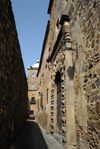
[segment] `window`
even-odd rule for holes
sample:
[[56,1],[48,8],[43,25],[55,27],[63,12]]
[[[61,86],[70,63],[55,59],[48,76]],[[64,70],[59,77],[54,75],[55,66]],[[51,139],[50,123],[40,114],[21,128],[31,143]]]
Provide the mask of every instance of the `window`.
[[32,77],[35,77],[35,74],[33,72]]
[[36,102],[35,97],[31,97],[30,104],[36,104]]
[[32,85],[32,88],[34,88],[34,85]]
[[34,110],[30,110],[30,114],[34,114]]

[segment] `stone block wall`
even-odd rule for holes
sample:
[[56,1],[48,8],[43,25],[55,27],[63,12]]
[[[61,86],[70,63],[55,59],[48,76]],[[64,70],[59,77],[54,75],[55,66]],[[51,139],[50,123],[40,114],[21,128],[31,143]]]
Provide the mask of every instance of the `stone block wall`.
[[37,96],[38,84],[38,80],[37,75],[39,64],[39,60],[37,60],[37,63],[32,66],[29,66],[28,69],[28,77],[27,75],[28,81],[28,98],[30,109],[31,110],[27,113],[32,114],[32,110],[33,112],[33,113],[36,117],[36,104]]
[[[34,91],[28,90],[28,95],[29,107],[30,107],[28,115],[29,113],[30,115],[30,113],[32,109],[34,115],[36,116],[36,106],[37,94],[37,90],[35,91],[36,90],[32,90]],[[31,103],[31,100],[33,96],[35,99],[35,103]]]
[[[57,36],[57,21],[59,22],[61,18],[62,14],[68,15],[70,18],[70,31],[71,35],[72,47],[73,53],[72,51],[74,75],[73,79],[74,83],[74,113],[76,130],[77,148],[83,149],[85,148],[89,148],[93,149],[94,148],[99,149],[100,147],[100,1],[98,0],[90,0],[92,1],[84,0],[54,0],[52,7],[51,5],[50,20],[50,47],[52,53]],[[59,28],[58,31],[59,33],[60,26],[59,24]]]
[[26,118],[27,98],[27,83],[24,68],[19,42],[15,23],[10,0],[0,0],[0,149],[7,149],[18,135],[25,123]]
[[[63,83],[62,84],[62,123],[64,127],[62,127],[62,134],[64,139],[61,143],[67,144],[69,138],[66,138],[66,134],[68,133],[67,126],[68,120],[66,117],[66,113],[69,114],[69,118],[74,116],[73,124],[75,124],[75,130],[72,130],[72,132],[75,131],[75,136],[76,142],[75,142],[78,149],[99,149],[100,147],[100,0],[90,0],[92,1],[84,0],[53,0],[55,1],[50,0],[51,5],[50,8],[50,27],[48,36],[48,40],[46,43],[48,48],[45,47],[45,51],[47,50],[50,56],[49,60],[53,55],[54,57],[53,62],[47,66],[52,65],[51,74],[48,79],[52,86],[48,86],[51,92],[51,97],[49,94],[49,98],[50,102],[49,105],[52,110],[46,113],[51,117],[50,126],[53,129],[52,134],[57,126],[56,123],[56,118],[55,114],[56,108],[54,93],[55,89],[54,86],[55,74],[58,70],[61,72],[62,76],[61,79]],[[64,49],[60,42],[56,44],[58,51],[52,54],[53,49],[54,50],[57,37],[62,26],[61,27],[60,21],[62,14],[68,15],[70,18],[69,26],[70,24],[70,31],[72,44],[71,59],[73,65],[70,70],[64,71],[68,64],[64,60],[65,57],[61,58],[60,59],[59,54],[63,53]],[[71,96],[70,100],[74,99],[73,104],[73,113],[67,113],[68,105],[66,108],[68,95],[64,90],[68,88],[66,79],[66,75],[63,74],[69,72],[71,72],[68,79],[72,79],[74,92]],[[49,70],[43,73],[44,67],[46,63],[45,61],[45,57],[42,58],[41,70],[39,74],[39,90],[41,94],[42,92],[43,98],[43,103],[45,103],[46,97],[46,90],[44,90],[44,85],[46,89],[47,82],[45,78],[47,72],[49,75]],[[41,115],[38,115],[38,119],[40,124],[43,125],[43,118],[39,119],[39,118],[43,116],[40,110]],[[46,104],[44,104],[42,109],[46,109]],[[61,67],[62,71],[60,71],[59,67]],[[70,139],[70,143],[74,143]],[[62,62],[60,66],[59,64],[59,62]],[[42,54],[45,55],[46,51]],[[60,51],[60,47],[61,49],[63,51]]]
[[37,74],[38,78],[38,87],[37,102],[37,110],[36,119],[39,124],[45,129],[47,129],[47,126],[49,122],[50,115],[49,110],[50,106],[49,102],[50,102],[49,98],[49,94],[50,80],[50,75],[51,77],[47,61],[47,59],[49,55],[49,34],[50,24],[49,24],[50,22],[48,21],[46,29],[44,38],[43,43],[42,49],[40,62],[39,69]]
[[[41,79],[41,84],[39,86],[38,92],[40,92],[40,95],[38,95],[38,100],[37,105],[38,111],[37,109],[36,119],[39,124],[45,129],[47,129],[48,115],[49,115],[48,110],[48,104],[47,97],[48,99],[47,95],[48,97],[47,92],[48,87],[49,89],[49,81],[46,80],[49,80],[49,74],[45,74],[43,77],[39,76],[38,75],[39,83]],[[42,74],[46,72],[46,69],[43,73],[43,71],[41,72],[40,70],[40,74]]]
[[[31,90],[37,90],[38,86],[37,85],[37,77],[36,77],[38,69],[36,69],[28,68],[28,89]],[[31,76],[34,74],[36,76]],[[34,87],[31,86],[34,85]]]
[[66,7],[70,8],[68,13],[71,19],[70,24],[71,35],[72,47],[75,51],[74,53],[75,55],[75,60],[73,57],[73,64],[75,65],[74,76],[75,97],[75,117],[77,129],[77,142],[79,147],[82,148],[95,148],[99,149],[100,147],[100,3],[98,0],[94,1],[83,1],[77,0],[79,1],[68,1],[68,6]]

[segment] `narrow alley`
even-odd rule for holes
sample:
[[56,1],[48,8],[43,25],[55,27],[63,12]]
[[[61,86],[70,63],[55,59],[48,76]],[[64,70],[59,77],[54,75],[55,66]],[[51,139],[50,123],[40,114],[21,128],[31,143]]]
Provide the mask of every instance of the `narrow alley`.
[[42,127],[38,125],[36,121],[32,120],[28,120],[27,119],[26,124],[22,131],[18,137],[11,146],[11,148],[9,149],[63,149],[62,145],[55,139],[50,134],[46,134],[46,132]]
[[[100,149],[100,10],[100,0],[48,0],[48,7],[46,11],[49,16],[47,23],[42,46],[41,49],[34,47],[36,45],[41,45],[39,37],[41,36],[40,31],[42,31],[44,25],[41,25],[45,17],[41,12],[40,5],[43,10],[46,1],[47,4],[47,0],[37,2],[37,0],[32,1],[32,6],[30,1],[16,1],[17,4],[21,6],[21,13],[18,6],[15,5],[19,15],[24,14],[27,18],[21,17],[22,22],[24,18],[27,22],[20,26],[22,31],[27,30],[26,38],[35,45],[31,47],[29,42],[26,40],[22,43],[27,44],[27,50],[24,49],[24,52],[28,51],[32,56],[32,58],[26,54],[26,60],[29,64],[27,68],[28,76],[25,72],[23,57],[21,52],[22,46],[20,45],[19,36],[17,32],[17,22],[16,24],[11,0],[0,0],[0,149]],[[30,25],[35,29],[36,33],[33,32],[31,37],[28,29],[33,30]],[[29,10],[34,10],[35,6],[37,12],[33,13]],[[40,58],[35,61],[37,57],[35,54],[36,52]],[[28,15],[28,11],[32,13],[32,17]],[[29,52],[30,46],[32,49],[31,53]],[[38,50],[42,51],[40,56]],[[23,4],[27,7],[23,9]],[[23,28],[26,24],[27,29]],[[34,41],[37,37],[38,42]],[[28,61],[32,59],[32,63]],[[35,14],[38,16],[34,18]],[[27,25],[29,23],[29,28]],[[26,12],[26,15],[23,13]],[[31,23],[29,20],[30,17]],[[28,6],[29,2],[30,6]]]
[[26,121],[26,124],[24,128],[23,129],[23,130],[19,136],[11,147],[11,149],[48,149],[48,148],[42,134],[40,129],[38,125],[35,121]]

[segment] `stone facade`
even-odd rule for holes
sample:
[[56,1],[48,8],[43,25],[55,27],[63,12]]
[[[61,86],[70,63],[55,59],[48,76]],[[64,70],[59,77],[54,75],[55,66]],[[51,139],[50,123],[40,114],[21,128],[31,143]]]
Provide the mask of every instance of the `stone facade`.
[[46,61],[49,55],[49,51],[48,47],[49,49],[48,43],[49,45],[49,40],[48,36],[50,27],[50,21],[48,21],[46,31],[44,40],[42,50],[40,62],[39,68],[37,76],[38,76],[38,92],[37,107],[37,120],[42,126],[43,127],[46,129],[47,129],[47,126],[49,123],[50,122],[48,118],[47,120],[47,117],[50,117],[50,98],[49,100],[50,94],[50,88],[51,84],[50,79],[51,71],[49,71],[48,63]]
[[28,69],[28,74],[27,78],[28,84],[28,95],[29,105],[30,109],[29,114],[34,114],[36,117],[36,104],[37,96],[38,82],[37,73],[39,66],[39,60],[37,60],[37,63],[32,66],[29,66]]
[[28,90],[26,77],[25,74],[23,62],[17,33],[13,14],[10,0],[0,0],[0,149],[9,149],[9,148],[11,144],[18,135],[23,127],[25,123],[26,119],[27,103],[28,98],[27,95]]
[[37,121],[61,143],[65,148],[72,149],[72,148],[83,149],[87,148],[92,149],[94,148],[99,149],[100,147],[100,0],[95,0],[89,1],[85,0],[81,1],[82,0],[53,0],[55,1],[50,0],[48,11],[50,15],[50,19],[48,22],[42,49],[39,71],[38,72],[38,79],[39,83],[37,107]]

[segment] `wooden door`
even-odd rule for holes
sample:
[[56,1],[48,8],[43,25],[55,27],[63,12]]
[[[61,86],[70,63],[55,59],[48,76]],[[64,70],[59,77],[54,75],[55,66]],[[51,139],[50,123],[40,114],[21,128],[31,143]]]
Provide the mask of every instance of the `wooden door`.
[[62,112],[61,107],[62,109],[61,102],[61,79],[59,71],[56,76],[57,92],[57,131],[60,135],[62,132]]

